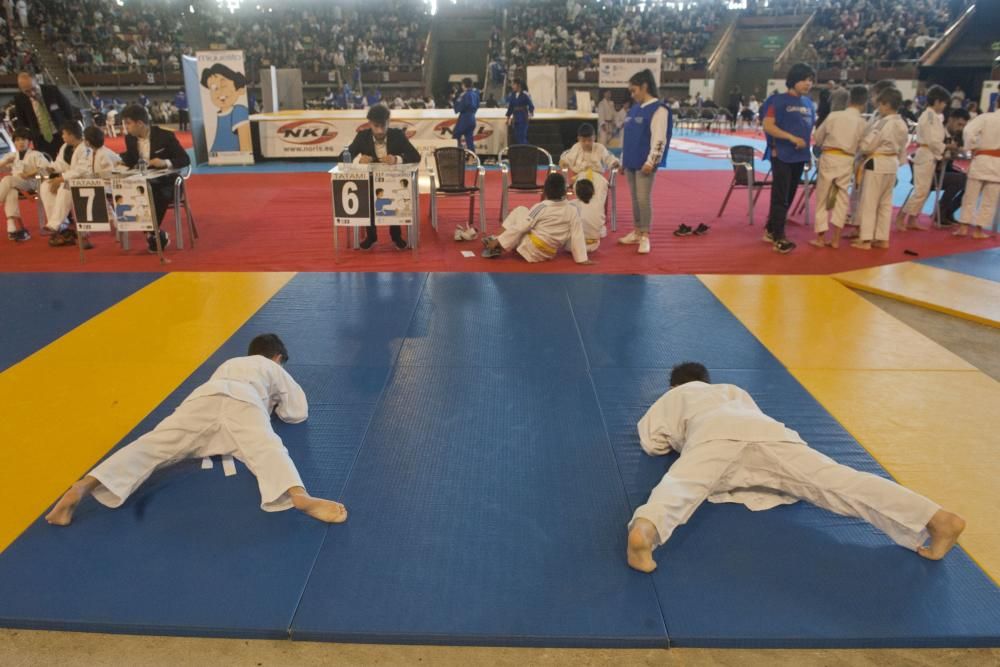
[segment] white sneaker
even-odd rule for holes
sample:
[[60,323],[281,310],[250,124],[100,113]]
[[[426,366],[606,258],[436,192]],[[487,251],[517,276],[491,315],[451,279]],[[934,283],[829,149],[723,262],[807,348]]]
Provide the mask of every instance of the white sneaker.
[[640,237],[638,233],[634,230],[625,236],[618,239],[618,243],[621,244],[632,245],[640,243]]
[[463,227],[456,227],[453,239],[456,241],[468,241],[475,240],[478,235],[478,231],[472,227],[461,228]]
[[648,235],[643,235],[639,241],[638,246],[638,254],[647,254],[650,252],[651,248],[650,240]]

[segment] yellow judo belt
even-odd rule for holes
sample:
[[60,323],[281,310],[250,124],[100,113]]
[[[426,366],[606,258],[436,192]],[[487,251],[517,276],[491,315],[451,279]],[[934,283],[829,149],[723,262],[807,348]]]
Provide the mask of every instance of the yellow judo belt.
[[553,257],[556,255],[557,251],[546,243],[532,232],[529,232],[529,239],[536,248],[545,253]]
[[853,158],[856,156],[838,148],[824,148],[822,152],[824,155],[827,154],[835,155]]
[[587,245],[589,245],[594,244],[599,242],[600,240],[601,239],[597,238],[592,239],[588,238],[584,240]]

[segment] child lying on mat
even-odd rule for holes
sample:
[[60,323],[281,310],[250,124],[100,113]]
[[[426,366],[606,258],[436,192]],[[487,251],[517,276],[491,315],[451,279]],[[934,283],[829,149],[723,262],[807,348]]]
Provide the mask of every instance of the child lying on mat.
[[862,518],[881,530],[897,543],[929,559],[940,560],[954,546],[966,523],[963,519],[923,497],[887,479],[846,467],[807,446],[797,433],[764,414],[746,391],[729,384],[710,384],[709,372],[702,364],[688,362],[672,368],[669,391],[654,403],[637,425],[642,448],[650,455],[663,455],[675,449],[680,455],[645,503],[634,512],[628,537],[627,557],[630,567],[647,573],[657,568],[651,551],[666,542],[677,527],[685,523],[703,501],[740,503],[755,511],[804,500],[841,515]]
[[514,209],[503,222],[504,231],[498,236],[492,236],[482,239],[485,246],[482,256],[488,258],[497,258],[505,251],[515,249],[527,262],[539,262],[553,259],[561,248],[565,246],[569,248],[576,262],[582,264],[594,264],[588,260],[585,236],[577,207],[566,199],[566,180],[561,173],[550,173],[544,184],[544,200],[529,211],[525,206]]
[[264,334],[254,338],[249,345],[248,356],[228,360],[219,367],[208,382],[195,389],[172,414],[157,425],[155,429],[117,451],[69,489],[45,518],[50,524],[66,526],[71,523],[75,509],[83,498],[91,494],[106,507],[117,508],[156,470],[184,459],[215,456],[234,457],[243,462],[257,478],[263,511],[282,511],[293,507],[320,521],[337,524],[347,520],[347,512],[343,504],[309,495],[286,449],[271,427],[271,411],[288,424],[307,420],[308,407],[304,391],[281,366],[288,360],[287,350],[277,334]]

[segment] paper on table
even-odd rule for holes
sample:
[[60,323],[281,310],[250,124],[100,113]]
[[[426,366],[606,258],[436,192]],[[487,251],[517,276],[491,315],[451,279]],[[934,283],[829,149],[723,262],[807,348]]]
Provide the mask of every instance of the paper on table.
[[462,256],[466,258],[472,258],[476,256],[475,252],[469,251],[461,251]]

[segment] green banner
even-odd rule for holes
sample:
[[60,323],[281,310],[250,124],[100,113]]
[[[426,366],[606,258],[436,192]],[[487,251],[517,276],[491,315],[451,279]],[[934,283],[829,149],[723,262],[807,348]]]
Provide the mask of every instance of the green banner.
[[783,37],[779,36],[766,36],[760,39],[760,47],[767,50],[781,50],[785,45],[785,41]]

